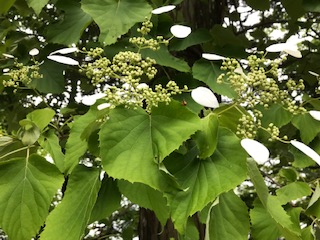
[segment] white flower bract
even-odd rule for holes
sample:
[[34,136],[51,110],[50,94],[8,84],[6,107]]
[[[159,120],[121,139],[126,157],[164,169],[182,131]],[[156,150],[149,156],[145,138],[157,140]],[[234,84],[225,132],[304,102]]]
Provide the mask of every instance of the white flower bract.
[[224,60],[227,58],[219,55],[207,53],[203,53],[202,56],[204,58],[208,60]]
[[292,43],[286,43],[288,42],[284,43],[273,44],[266,48],[266,51],[269,52],[285,52],[290,55],[297,58],[301,58],[302,56],[301,52],[298,49],[297,45]]
[[213,92],[209,89],[205,87],[197,87],[197,88],[192,90],[191,92],[191,96],[195,102],[203,106],[211,108],[215,108],[219,107],[219,104],[216,97]]
[[79,65],[79,62],[69,57],[62,56],[56,55],[50,55],[46,57],[49,59],[55,61],[59,63],[65,64],[68,65]]
[[99,110],[102,110],[110,107],[112,105],[109,103],[104,103],[97,106],[98,111]]
[[191,32],[191,28],[187,26],[179,25],[175,25],[170,28],[170,31],[173,35],[174,36],[178,38],[186,38]]
[[269,160],[269,151],[264,145],[257,141],[252,139],[244,139],[242,140],[241,141],[241,145],[250,156],[259,164],[263,164]]
[[97,100],[106,96],[106,94],[104,93],[96,93],[96,94],[84,96],[82,98],[82,103],[85,105],[90,106],[94,104],[95,104],[96,100]]
[[53,55],[57,53],[62,54],[66,54],[76,52],[80,50],[76,47],[72,47],[70,48],[63,48],[50,53],[49,55]]
[[315,161],[319,166],[320,164],[320,158],[319,154],[318,154],[312,149],[308,146],[303,143],[296,140],[291,140],[290,143],[295,147]]
[[34,56],[38,55],[39,54],[39,50],[37,48],[33,48],[33,49],[29,51],[29,55]]
[[316,120],[320,121],[320,111],[312,110],[308,112],[310,113],[309,114]]
[[152,14],[160,14],[171,11],[177,7],[174,5],[168,5],[166,6],[160,7],[153,10],[152,9]]
[[14,58],[14,56],[10,54],[2,53],[3,56],[7,58]]

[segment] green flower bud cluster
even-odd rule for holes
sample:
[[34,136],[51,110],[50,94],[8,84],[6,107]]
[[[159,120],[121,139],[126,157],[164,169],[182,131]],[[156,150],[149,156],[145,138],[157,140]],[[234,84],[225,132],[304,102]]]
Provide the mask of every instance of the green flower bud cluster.
[[151,30],[153,26],[153,23],[147,18],[146,17],[143,23],[142,21],[142,25],[141,28],[138,28],[137,31],[138,32],[142,34],[143,35],[147,35]]
[[5,74],[11,78],[7,80],[3,80],[3,83],[4,87],[12,87],[17,89],[18,88],[23,84],[24,86],[28,86],[32,81],[34,79],[38,79],[43,77],[43,75],[39,73],[39,63],[36,61],[34,61],[34,64],[29,66],[21,63],[15,62],[13,67],[16,67]]
[[246,106],[247,109],[253,109],[255,106],[260,105],[267,108],[274,103],[280,103],[293,114],[297,114],[306,111],[303,107],[299,106],[296,101],[292,98],[291,93],[294,91],[301,92],[304,88],[303,80],[299,80],[299,84],[292,80],[287,80],[286,89],[281,89],[278,84],[278,69],[279,65],[283,59],[272,61],[264,58],[264,56],[260,57],[254,55],[248,56],[248,68],[249,70],[247,74],[243,73],[242,69],[238,61],[234,59],[226,59],[223,63],[221,69],[228,71],[227,74],[223,74],[218,77],[218,81],[219,83],[223,82],[225,77],[232,87],[237,93],[238,97],[237,102]]
[[180,94],[184,91],[188,90],[187,86],[184,87],[184,89],[180,89],[174,81],[169,81],[165,88],[161,85],[156,85],[154,89],[153,89],[144,83],[140,84],[136,83],[129,84],[125,84],[120,88],[113,86],[109,87],[105,92],[107,96],[104,99],[114,107],[119,105],[123,105],[128,108],[132,108],[141,107],[145,106],[148,113],[152,112],[151,111],[152,107],[157,107],[160,102],[164,102],[167,104],[169,104],[173,95]]
[[250,112],[252,114],[243,114],[239,120],[239,122],[237,126],[237,130],[236,133],[239,137],[246,138],[252,138],[252,139],[256,136],[257,132],[257,131],[261,126],[261,120],[262,114],[261,112],[257,110],[254,110]]

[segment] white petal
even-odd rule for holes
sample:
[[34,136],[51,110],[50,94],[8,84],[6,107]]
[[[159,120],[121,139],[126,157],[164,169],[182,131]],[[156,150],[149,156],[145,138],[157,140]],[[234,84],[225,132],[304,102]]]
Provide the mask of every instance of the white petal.
[[263,164],[267,161],[269,160],[269,151],[264,145],[257,141],[252,139],[245,139],[241,140],[241,145],[252,158],[259,164]]
[[1,71],[3,71],[3,73],[7,73],[11,70],[9,68],[5,68]]
[[184,38],[188,36],[191,32],[191,28],[187,26],[179,25],[175,25],[171,27],[170,30],[173,35],[178,38]]
[[215,108],[219,107],[219,104],[216,97],[213,92],[209,89],[205,87],[197,87],[197,88],[192,90],[191,92],[191,96],[195,102],[196,102],[201,105],[206,107]]
[[65,48],[58,50],[57,50],[49,54],[52,55],[53,55],[57,53],[62,54],[66,54],[76,52],[80,50],[76,47],[72,47],[70,48]]
[[316,120],[320,121],[320,111],[312,110],[308,112],[310,113],[309,114]]
[[98,111],[99,110],[102,110],[106,108],[108,108],[112,105],[109,103],[104,103],[97,106]]
[[2,54],[3,56],[7,58],[14,58],[14,56],[9,54],[3,53]]
[[51,55],[47,56],[48,59],[61,63],[69,65],[79,65],[79,62],[69,57],[62,56],[56,55]]
[[38,55],[39,54],[39,50],[37,48],[33,48],[33,49],[29,51],[29,55],[34,56]]
[[205,52],[204,54],[203,52],[202,57],[208,60],[224,60],[227,58],[219,55],[206,53]]
[[82,103],[85,105],[89,106],[93,105],[96,101],[97,100],[106,96],[106,94],[102,93],[98,93],[96,94],[85,96],[82,97]]
[[160,14],[171,11],[172,10],[176,8],[176,6],[172,5],[167,5],[169,6],[165,6],[157,8],[152,11],[152,14]]
[[319,74],[312,71],[308,71],[309,73],[310,74],[317,77],[319,76]]
[[312,149],[303,143],[295,140],[291,140],[290,143],[295,147],[308,156],[312,159],[319,165],[320,165],[320,156]]
[[298,49],[297,45],[292,43],[279,43],[277,44],[270,45],[270,46],[266,48],[267,53],[268,52],[285,52],[290,55],[297,58],[301,58],[302,56],[301,52]]

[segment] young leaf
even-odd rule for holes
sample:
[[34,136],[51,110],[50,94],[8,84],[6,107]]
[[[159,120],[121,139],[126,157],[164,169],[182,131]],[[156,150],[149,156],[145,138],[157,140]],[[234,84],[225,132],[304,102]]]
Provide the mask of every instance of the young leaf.
[[206,232],[209,236],[205,236],[207,240],[214,239],[228,239],[247,240],[250,229],[250,223],[249,218],[248,209],[246,205],[239,197],[235,195],[233,191],[229,191],[229,192],[221,194],[219,197],[219,203],[212,207],[210,212],[210,216],[207,221]]
[[44,128],[48,126],[48,125],[52,120],[55,114],[55,111],[50,108],[45,108],[43,109],[38,109],[33,111],[27,115],[27,119],[31,120],[32,122],[36,124],[38,128],[42,131]]
[[55,166],[47,162],[45,159],[38,155],[31,155],[29,159],[23,158],[17,158],[4,162],[0,162],[0,226],[8,235],[12,239],[30,239],[35,236],[46,219],[51,202],[53,197],[62,184],[64,179]]
[[158,165],[162,160],[181,145],[183,141],[187,140],[189,136],[199,129],[200,119],[194,114],[177,102],[173,101],[168,105],[160,104],[158,108],[154,108],[149,116],[142,108],[134,109],[118,108],[111,110],[109,115],[110,119],[103,125],[100,134],[100,145],[103,167],[108,174],[113,177],[119,179],[124,179],[130,182],[137,182],[144,183],[156,189],[161,188],[165,182],[163,182],[163,176]]
[[39,15],[39,14],[44,6],[50,1],[48,0],[27,0],[27,2],[29,6],[29,7],[33,8],[36,14]]
[[47,219],[45,228],[41,235],[41,239],[46,240],[54,240],[58,239],[65,240],[78,240],[83,238],[85,228],[89,223],[90,215],[96,201],[100,187],[101,181],[100,183],[99,177],[100,171],[96,168],[88,168],[82,165],[78,165],[72,173],[69,178],[66,191],[62,201],[49,215]]

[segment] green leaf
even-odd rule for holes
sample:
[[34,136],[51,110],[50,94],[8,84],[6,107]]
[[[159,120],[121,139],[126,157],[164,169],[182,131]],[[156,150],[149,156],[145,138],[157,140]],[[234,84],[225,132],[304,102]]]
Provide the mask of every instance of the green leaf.
[[207,42],[211,40],[212,40],[212,36],[208,30],[206,29],[197,29],[197,30],[193,32],[187,37],[183,39],[173,39],[170,43],[170,50],[173,51],[181,51],[186,49],[191,46],[196,45]]
[[143,22],[146,17],[150,16],[152,9],[150,5],[144,0],[137,0],[133,1],[129,0],[105,0],[101,1],[89,0],[82,0],[81,2],[83,10],[91,16],[100,28],[100,41],[108,45],[116,42],[117,38],[122,35],[128,32],[128,30],[138,22]]
[[246,3],[252,8],[258,10],[269,10],[270,6],[269,0],[258,0],[260,1],[252,0],[245,0]]
[[[234,30],[230,27],[224,27],[216,23],[212,29],[212,33],[213,39],[215,44],[218,45],[218,49],[222,47],[232,47],[236,49],[239,48],[244,48],[249,47],[249,42],[247,38],[243,36],[239,35],[235,35]],[[237,53],[233,51],[229,51],[227,55],[223,55],[223,56],[236,57],[238,53]],[[221,54],[218,50],[215,54]]]
[[38,16],[44,6],[50,1],[48,0],[27,0],[27,2],[29,6],[29,7],[33,8],[33,9]]
[[49,163],[43,158],[37,155],[31,155],[29,159],[23,158],[17,158],[4,162],[0,162],[0,226],[8,235],[10,239],[21,240],[30,239],[35,236],[44,222],[48,214],[49,208],[53,197],[62,184],[64,179],[55,166]]
[[306,113],[305,114],[301,114],[294,116],[292,120],[292,124],[298,129],[300,130],[301,140],[306,144],[310,143],[317,135],[320,131],[320,122],[314,119],[310,114]]
[[279,176],[281,176],[285,178],[290,182],[294,182],[298,179],[299,175],[298,171],[295,168],[291,167],[282,167],[279,172]]
[[78,240],[83,238],[85,229],[89,223],[90,215],[96,201],[101,183],[99,179],[100,171],[96,168],[88,168],[82,165],[78,165],[74,170],[70,176],[69,179],[64,197],[61,202],[48,216],[44,230],[41,234],[40,238],[43,240]]
[[315,216],[318,218],[320,218],[320,190],[319,183],[317,183],[316,187],[312,196],[309,202],[307,209],[306,214],[310,215]]
[[[168,195],[169,203],[172,208],[172,218],[175,224],[176,229],[180,232],[184,232],[186,222],[188,217],[198,211],[204,208],[208,203],[213,201],[218,195],[235,187],[245,179],[247,174],[246,169],[246,154],[240,145],[239,140],[232,132],[224,128],[219,128],[218,142],[217,147],[214,153],[211,157],[204,160],[200,160],[196,157],[198,153],[193,151],[194,152],[187,153],[192,156],[186,156],[181,160],[181,167],[174,175],[178,180],[184,191],[179,191]],[[186,158],[190,158],[190,161],[186,161]],[[179,159],[174,159],[175,161],[179,161]]]
[[58,169],[63,173],[65,169],[64,168],[64,155],[62,152],[61,146],[60,146],[58,137],[53,130],[49,131],[48,132],[44,134],[46,135],[40,137],[39,141],[38,141],[41,147],[47,151],[49,153]]
[[1,6],[0,10],[0,14],[5,14],[11,7],[15,2],[15,0],[0,0],[0,6]]
[[168,105],[160,104],[158,108],[154,108],[149,116],[143,109],[139,108],[135,110],[131,109],[121,108],[121,107],[111,110],[109,115],[110,119],[103,125],[100,134],[100,149],[103,167],[108,174],[113,177],[119,179],[124,179],[130,182],[137,182],[144,183],[156,189],[161,189],[165,183],[164,177],[159,169],[158,163],[159,163],[174,150],[178,148],[189,136],[199,129],[200,119],[194,114],[177,102],[173,101]]
[[316,238],[314,234],[314,231],[312,226],[308,226],[308,227],[302,229],[302,239],[305,240],[316,240]]
[[90,222],[91,224],[93,221],[97,221],[110,216],[110,215],[120,207],[121,195],[117,186],[117,182],[113,179],[108,177],[105,175],[102,181],[100,191],[99,189],[98,197],[91,214],[89,223]]
[[252,225],[252,237],[255,239],[263,240],[278,239],[281,235],[281,233],[277,226],[276,222],[274,220],[266,210],[260,201],[256,200],[254,203],[254,207],[250,212],[250,217]]
[[175,57],[171,55],[166,46],[161,46],[160,49],[155,51],[150,49],[143,49],[142,48],[141,53],[144,58],[148,57],[153,59],[156,60],[157,64],[164,66],[170,67],[179,71],[183,72],[187,72],[191,71],[189,65],[185,61]]
[[165,225],[167,221],[170,216],[170,211],[167,205],[167,201],[164,197],[162,193],[144,184],[138,183],[134,183],[132,184],[124,180],[118,182],[119,189],[123,195],[127,197],[130,201],[137,204],[141,207],[149,209],[155,212],[157,217],[163,226]]
[[239,120],[244,112],[246,112],[241,106],[235,105],[237,106],[223,105],[225,106],[221,106],[213,111],[213,112],[219,116],[218,118],[220,126],[227,128],[234,132],[238,131],[237,130],[237,127],[239,123]]
[[303,0],[303,5],[305,10],[307,11],[316,12],[320,12],[320,4],[318,0]]
[[44,128],[48,126],[48,125],[52,120],[55,114],[55,111],[50,108],[45,108],[43,109],[38,109],[33,111],[27,115],[27,119],[31,120],[32,122],[36,124],[38,128],[42,131]]
[[209,61],[201,59],[194,64],[192,68],[193,76],[194,78],[199,80],[207,84],[215,93],[227,96],[231,98],[235,98],[237,96],[235,92],[230,86],[230,84],[222,83],[223,84],[218,84],[216,80],[217,80],[218,76],[223,73],[220,69],[220,66]]
[[283,108],[283,106],[279,104],[274,104],[268,109],[263,108],[259,108],[259,110],[263,113],[262,122],[263,126],[267,126],[271,123],[272,123],[278,127],[281,127],[287,124],[291,121],[292,117],[292,114]]
[[33,144],[37,141],[40,136],[41,133],[39,128],[33,122],[27,123],[30,120],[24,119],[19,122],[21,125],[22,126],[17,133],[18,136],[21,141],[25,146],[29,146]]
[[268,189],[260,172],[257,166],[255,161],[249,159],[247,162],[248,167],[248,171],[250,178],[254,185],[256,189],[257,194],[263,206],[272,219],[276,222],[277,226],[281,232],[282,235],[288,239],[296,240],[300,239],[299,226],[294,226],[289,216],[282,207],[280,202],[278,198],[269,194]]
[[295,20],[302,16],[305,12],[303,6],[303,0],[281,0],[282,3],[290,17],[294,20]]
[[196,133],[194,138],[200,151],[200,158],[204,159],[211,156],[215,150],[217,145],[218,129],[219,124],[217,115],[211,114],[210,114],[204,118],[201,119],[201,130]]
[[86,113],[75,120],[70,131],[69,137],[66,143],[65,162],[65,173],[69,172],[69,174],[78,163],[81,157],[87,150],[88,146],[87,139],[82,138],[83,133],[90,124],[94,122],[102,116],[106,112],[97,110],[97,108],[93,107]]
[[83,32],[88,26],[92,21],[91,16],[84,12],[80,7],[79,1],[75,0],[67,0],[69,1],[59,0],[56,7],[64,11],[64,16],[60,22],[54,24],[50,24],[47,29],[47,38],[49,42],[62,44],[67,45],[78,42]]
[[290,183],[275,191],[278,197],[279,202],[283,205],[287,203],[292,200],[297,200],[295,199],[301,198],[305,196],[309,196],[311,193],[311,189],[307,183],[303,182],[294,182]]
[[63,71],[66,69],[66,65],[57,63],[53,61],[47,60],[45,60],[43,64],[40,65],[40,68],[39,73],[43,75],[43,78],[37,79],[33,79],[31,85],[39,91],[43,93],[50,93],[57,94],[62,93],[65,89],[65,80],[63,75]]
[[206,231],[209,236],[206,236],[206,240],[223,240],[228,239],[247,240],[250,229],[250,223],[249,218],[248,209],[246,205],[239,197],[235,195],[233,191],[229,191],[229,192],[221,194],[219,197],[219,203],[212,207],[210,214],[210,218],[208,222]]

